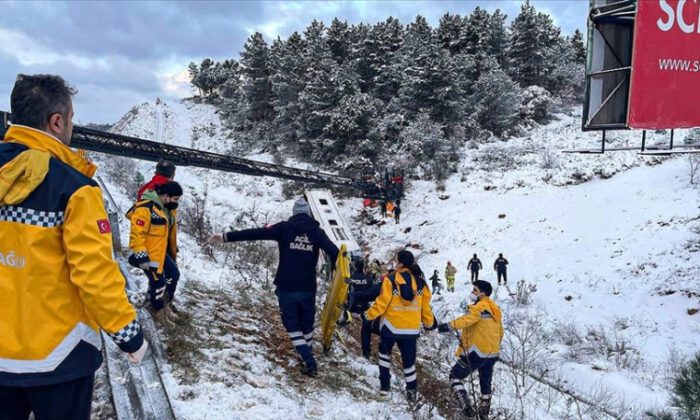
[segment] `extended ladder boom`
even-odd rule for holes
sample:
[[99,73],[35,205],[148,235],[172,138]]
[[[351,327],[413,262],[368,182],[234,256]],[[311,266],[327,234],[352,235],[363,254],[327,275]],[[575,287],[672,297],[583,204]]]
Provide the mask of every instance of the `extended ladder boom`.
[[[249,175],[268,176],[298,181],[309,182],[325,185],[335,185],[353,188],[361,190],[368,196],[380,196],[381,194],[376,185],[360,179],[262,162],[225,155],[132,137],[102,131],[74,125],[71,147],[109,154],[157,162],[162,159],[168,160],[179,166],[191,166]],[[4,122],[0,127],[0,137],[4,137],[10,118],[10,113],[0,111],[0,120]]]

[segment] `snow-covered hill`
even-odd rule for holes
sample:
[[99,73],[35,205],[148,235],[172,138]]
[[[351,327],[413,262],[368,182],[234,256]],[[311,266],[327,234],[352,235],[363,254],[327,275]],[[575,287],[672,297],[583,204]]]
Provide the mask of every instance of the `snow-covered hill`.
[[[515,349],[523,350],[529,371],[627,418],[636,418],[646,409],[665,406],[668,396],[668,378],[678,360],[700,350],[699,315],[690,316],[686,310],[699,307],[700,202],[697,190],[689,185],[686,158],[648,160],[630,152],[595,155],[562,155],[560,149],[596,146],[599,134],[579,132],[579,116],[562,114],[550,126],[532,128],[529,136],[495,144],[469,145],[462,152],[460,171],[439,186],[427,181],[413,181],[404,200],[401,224],[367,225],[367,218],[379,217],[375,208],[364,214],[360,198],[341,200],[341,211],[371,252],[371,258],[388,259],[394,250],[410,244],[427,274],[437,269],[441,276],[448,259],[458,268],[456,293],[434,297],[433,308],[443,319],[459,314],[469,291],[467,261],[476,252],[485,264],[481,277],[496,283],[491,264],[500,251],[509,259],[509,287],[498,287],[495,297],[504,311],[507,328],[504,359],[518,361]],[[414,412],[407,406],[397,381],[391,403],[377,401],[378,377],[377,366],[359,357],[352,336],[321,362],[321,375],[313,381],[298,377],[292,350],[278,320],[274,295],[262,287],[274,266],[249,267],[240,265],[240,255],[251,250],[249,245],[213,249],[201,246],[193,235],[183,234],[180,239],[182,280],[180,298],[189,319],[164,334],[174,357],[164,376],[177,416],[185,419],[240,418],[447,418],[441,395],[448,396],[447,378],[455,341],[432,332],[419,341],[420,386],[427,402]],[[241,228],[289,217],[293,200],[289,182],[190,168],[178,168],[176,179],[186,188],[181,218],[201,203],[214,231],[231,226]],[[213,107],[186,101],[138,105],[115,126],[120,133],[226,154],[237,149],[232,136],[223,129]],[[497,418],[602,418],[601,412],[577,405],[545,384],[529,387],[530,381],[504,364],[497,365],[493,408]],[[96,156],[103,177],[124,212],[131,204],[136,170],[149,179],[155,164]],[[614,133],[613,144],[638,144],[634,133]],[[128,242],[128,224],[121,223],[122,242]],[[259,255],[274,255],[275,249],[262,247]],[[271,161],[270,155],[256,155],[250,158]]]

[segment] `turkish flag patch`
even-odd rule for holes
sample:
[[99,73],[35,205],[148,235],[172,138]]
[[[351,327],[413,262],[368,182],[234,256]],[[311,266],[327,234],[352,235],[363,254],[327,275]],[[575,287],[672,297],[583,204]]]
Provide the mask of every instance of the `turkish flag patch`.
[[135,223],[137,224],[135,225],[141,226],[145,226],[145,221],[141,219],[137,219]]
[[111,227],[109,221],[106,219],[102,219],[97,221],[98,228],[101,234],[111,233]]

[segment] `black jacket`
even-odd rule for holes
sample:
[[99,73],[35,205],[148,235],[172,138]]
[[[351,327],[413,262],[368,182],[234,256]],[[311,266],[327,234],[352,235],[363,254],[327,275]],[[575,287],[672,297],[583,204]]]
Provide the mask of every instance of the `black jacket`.
[[277,291],[292,292],[316,291],[316,266],[319,254],[319,248],[324,250],[334,264],[337,258],[339,250],[320,227],[319,223],[307,214],[298,214],[293,216],[288,220],[267,227],[228,232],[225,235],[225,242],[231,242],[253,240],[274,240],[278,242],[279,254],[279,263],[274,282]]
[[[355,301],[353,305],[350,309],[351,312],[358,313],[366,311],[369,307],[369,302],[373,301],[376,297],[376,296],[372,297],[370,292],[366,292],[374,287],[373,276],[362,273],[354,273],[348,281],[348,282],[351,287],[351,291],[355,294]],[[379,292],[379,288],[377,288],[377,295]],[[369,296],[372,299],[368,299]]]
[[507,267],[506,267],[508,264],[508,260],[502,257],[500,257],[496,259],[494,263],[494,267],[497,271],[498,272],[506,272]]
[[478,271],[482,269],[483,267],[481,262],[480,259],[476,258],[472,258],[469,262],[468,266],[471,271]]
[[372,285],[371,287],[356,291],[354,294],[356,302],[365,302],[368,304],[374,301],[380,295],[382,283],[380,282]]

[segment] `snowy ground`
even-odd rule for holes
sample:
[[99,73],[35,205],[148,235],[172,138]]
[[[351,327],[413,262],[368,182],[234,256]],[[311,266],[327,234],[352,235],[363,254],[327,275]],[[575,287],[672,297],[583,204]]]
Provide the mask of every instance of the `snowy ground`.
[[[595,155],[560,155],[559,149],[596,146],[599,134],[580,133],[578,116],[561,115],[559,121],[532,130],[530,136],[505,142],[464,149],[459,172],[441,186],[425,181],[414,181],[403,203],[402,224],[366,225],[360,199],[341,200],[341,210],[354,227],[356,236],[367,242],[373,258],[386,260],[395,249],[411,243],[426,273],[437,269],[441,277],[448,259],[458,268],[456,293],[436,297],[432,307],[441,317],[457,316],[469,291],[466,262],[476,252],[484,264],[483,279],[496,281],[491,266],[499,251],[509,260],[509,289],[499,287],[495,297],[504,311],[508,330],[504,358],[513,360],[512,348],[526,349],[532,360],[525,360],[531,371],[587,399],[606,402],[606,407],[627,418],[637,418],[644,408],[663,407],[668,397],[666,380],[674,358],[686,357],[700,350],[698,315],[689,316],[686,309],[698,306],[700,219],[698,190],[689,186],[686,158],[653,161],[630,152]],[[239,255],[251,249],[245,245],[213,250],[199,245],[192,234],[180,238],[181,300],[190,315],[179,331],[169,331],[170,347],[197,355],[184,361],[174,359],[163,375],[177,416],[184,419],[241,418],[273,418],[283,413],[292,418],[438,418],[448,415],[433,394],[449,390],[427,389],[429,377],[445,385],[455,341],[432,334],[419,342],[427,403],[415,413],[407,407],[397,382],[391,404],[379,403],[373,395],[378,387],[377,367],[357,357],[354,340],[348,337],[348,350],[340,346],[331,358],[321,359],[321,375],[315,382],[299,379],[290,348],[277,317],[274,296],[261,287],[275,268],[239,266]],[[249,227],[289,217],[293,200],[286,182],[192,168],[178,168],[177,179],[186,189],[181,217],[198,202],[203,203],[214,231],[230,226]],[[147,138],[162,138],[169,143],[222,153],[235,152],[235,144],[221,127],[213,107],[186,101],[139,105],[115,127],[122,133]],[[602,414],[580,406],[546,386],[521,387],[517,373],[500,363],[495,379],[494,408],[499,418],[601,418]],[[155,164],[97,157],[102,175],[123,211],[131,205],[136,170],[149,179]],[[614,145],[639,144],[634,133],[615,133]],[[537,289],[527,295],[531,302],[519,305],[516,283]],[[121,238],[128,243],[128,225],[121,223]],[[260,258],[276,250],[261,247]],[[268,155],[255,155],[251,158],[270,161]],[[184,367],[189,361],[198,366],[193,370]]]

